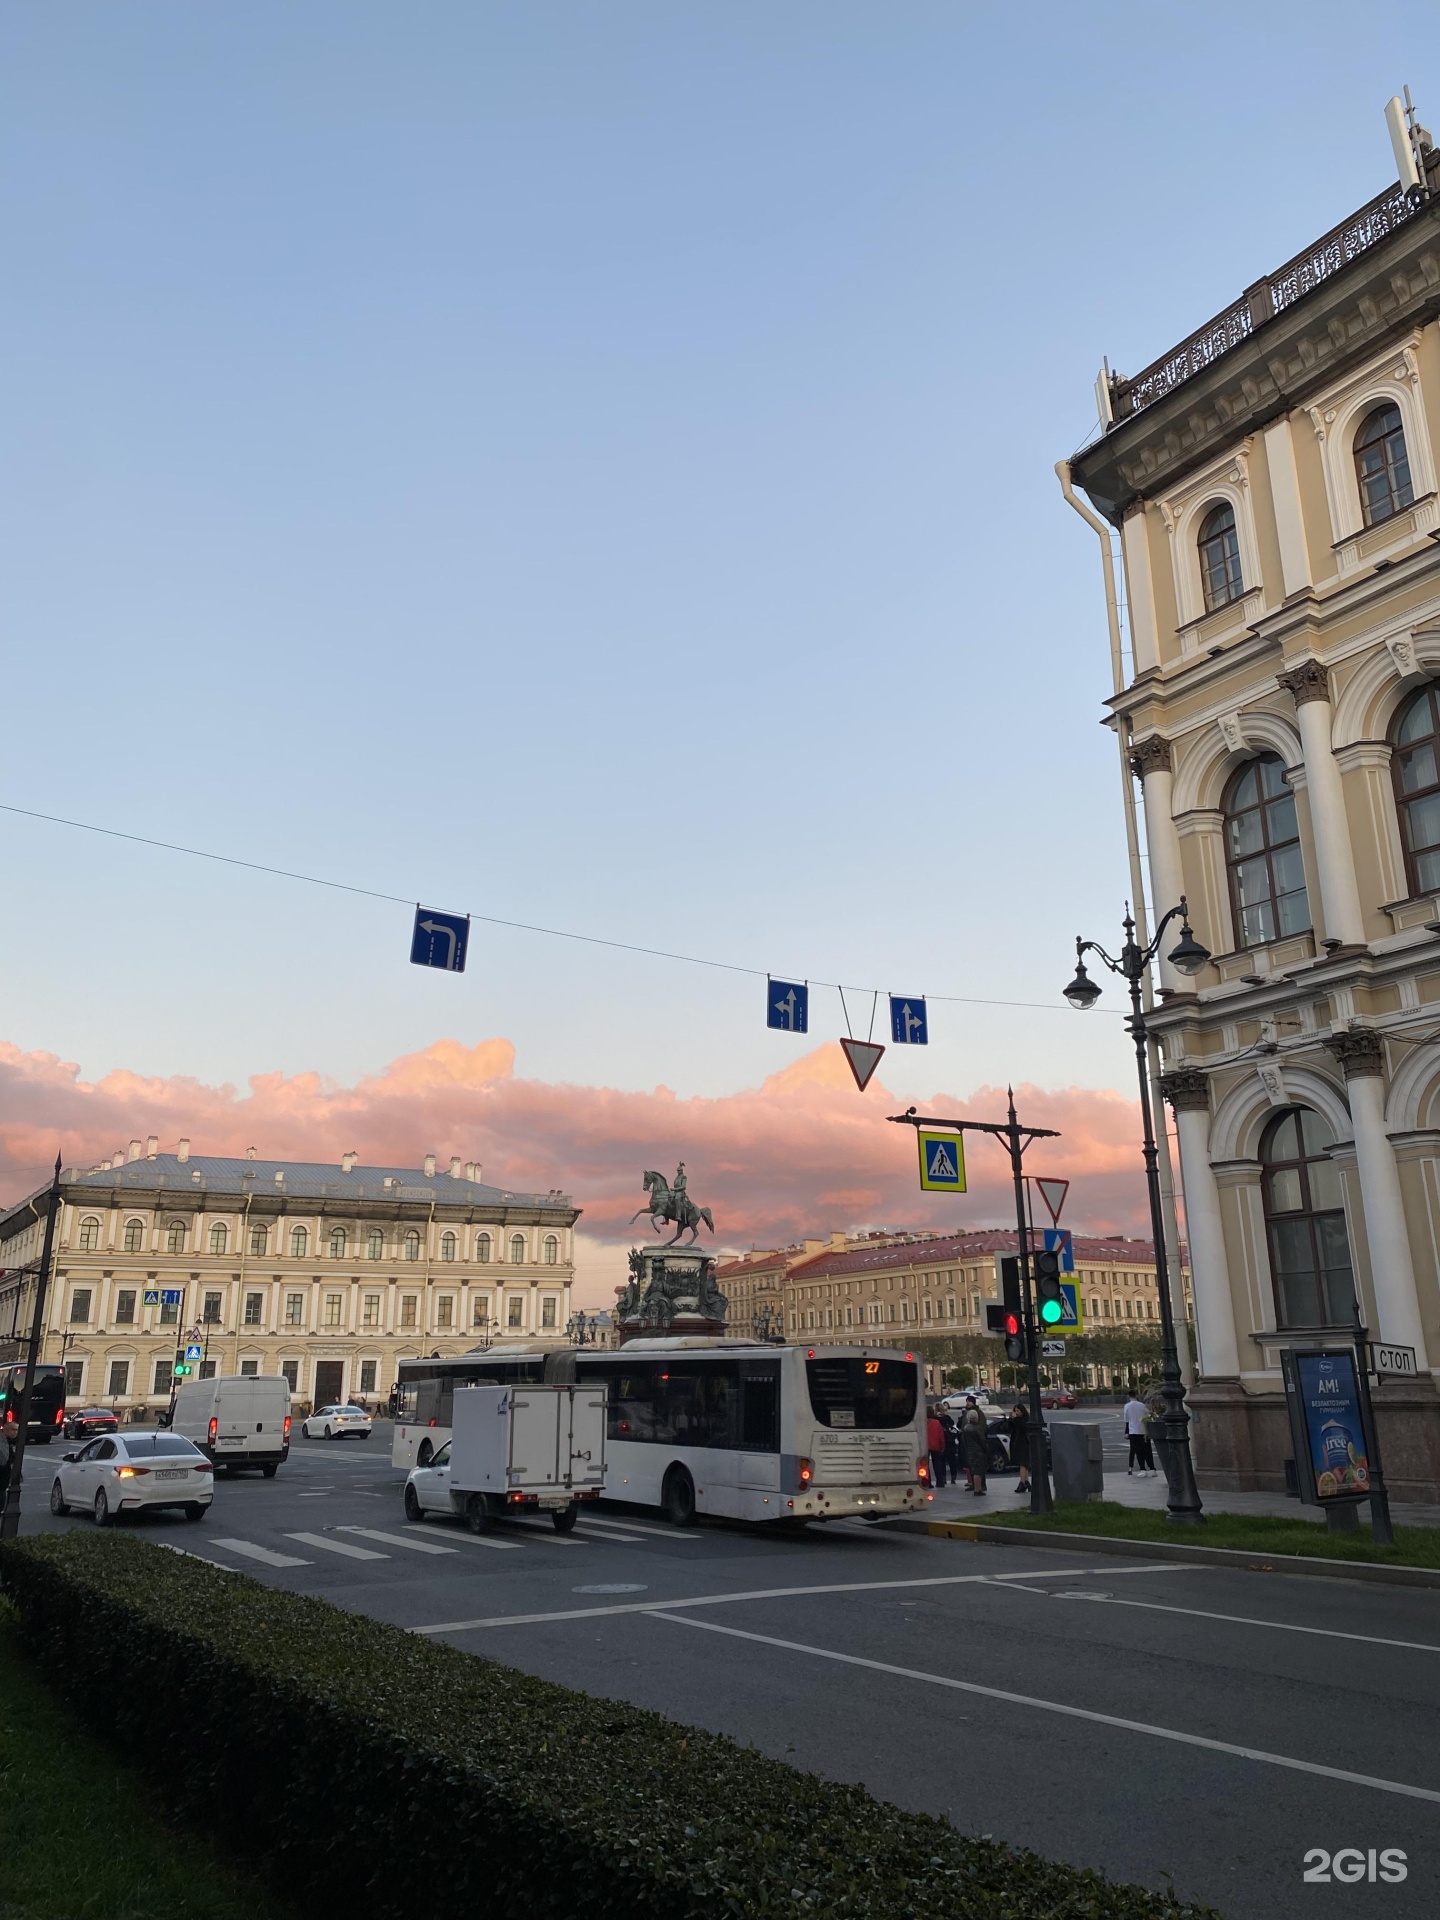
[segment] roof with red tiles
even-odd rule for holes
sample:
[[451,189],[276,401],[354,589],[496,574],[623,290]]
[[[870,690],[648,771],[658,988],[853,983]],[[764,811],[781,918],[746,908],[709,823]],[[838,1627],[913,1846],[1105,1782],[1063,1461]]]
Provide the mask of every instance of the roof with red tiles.
[[[817,1278],[961,1263],[987,1254],[1015,1252],[1018,1238],[1014,1230],[991,1229],[953,1235],[890,1241],[882,1245],[862,1245],[842,1251],[828,1251],[803,1262],[803,1278],[807,1282]],[[1074,1257],[1078,1265],[1154,1267],[1154,1248],[1149,1240],[1077,1237],[1073,1244]]]

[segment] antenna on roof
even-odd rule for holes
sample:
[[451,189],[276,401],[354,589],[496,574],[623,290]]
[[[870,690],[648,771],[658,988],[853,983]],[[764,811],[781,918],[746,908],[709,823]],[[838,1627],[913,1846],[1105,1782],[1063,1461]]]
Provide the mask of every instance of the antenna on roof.
[[1400,184],[1406,190],[1426,188],[1426,156],[1433,146],[1432,138],[1420,124],[1407,85],[1402,97],[1395,96],[1386,104],[1385,115]]

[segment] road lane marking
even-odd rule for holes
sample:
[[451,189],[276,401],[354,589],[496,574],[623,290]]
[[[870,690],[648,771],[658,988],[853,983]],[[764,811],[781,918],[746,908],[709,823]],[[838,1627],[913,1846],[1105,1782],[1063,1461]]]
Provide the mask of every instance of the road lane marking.
[[356,1525],[345,1525],[337,1528],[339,1532],[402,1547],[424,1554],[451,1554],[457,1551],[455,1547],[431,1541],[410,1538],[403,1535]]
[[672,1623],[839,1663],[1064,1716],[1359,1786],[1440,1804],[1440,1791],[1332,1767],[1255,1748],[950,1677],[748,1631],[667,1612],[662,1604],[646,1611]]
[[214,1539],[211,1543],[218,1549],[258,1561],[272,1567],[290,1567],[312,1564],[308,1560],[276,1552],[243,1539]]
[[390,1557],[368,1548],[362,1548],[322,1535],[309,1532],[289,1532],[287,1537],[312,1547],[346,1557],[367,1560],[379,1560]]
[[[1379,1636],[1247,1616],[1234,1616],[1218,1612],[1119,1598],[1106,1594],[1081,1592],[1076,1594],[1050,1593],[1045,1597],[1067,1599],[1083,1599],[1088,1602],[1156,1611],[1184,1616],[1358,1642],[1368,1645],[1440,1654],[1440,1645],[1388,1638]],[[1042,1588],[1022,1590],[1043,1592]]]
[[[488,1535],[476,1536],[456,1530],[451,1535],[457,1546],[470,1546],[495,1550],[522,1550],[518,1542],[495,1539]],[[423,1523],[412,1523],[418,1526]]]
[[704,1537],[699,1533],[692,1530],[657,1527],[627,1520],[621,1521],[586,1513],[582,1517],[587,1529],[593,1527],[614,1531],[623,1528],[626,1533],[647,1535],[668,1540],[692,1542]]

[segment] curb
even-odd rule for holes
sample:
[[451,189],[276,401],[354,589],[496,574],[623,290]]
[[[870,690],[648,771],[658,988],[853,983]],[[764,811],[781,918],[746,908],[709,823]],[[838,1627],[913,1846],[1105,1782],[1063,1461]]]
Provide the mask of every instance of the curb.
[[1028,1546],[1065,1551],[1236,1567],[1251,1571],[1358,1580],[1432,1589],[1440,1588],[1440,1569],[1350,1561],[1311,1556],[1258,1553],[1254,1551],[1196,1546],[1076,1533],[1022,1530],[971,1522],[904,1518],[888,1523],[887,1528],[983,1544]]

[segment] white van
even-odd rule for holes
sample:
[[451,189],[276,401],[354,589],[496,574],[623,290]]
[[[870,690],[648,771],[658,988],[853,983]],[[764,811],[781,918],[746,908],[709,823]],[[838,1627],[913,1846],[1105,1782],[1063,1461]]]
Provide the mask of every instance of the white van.
[[289,1382],[284,1378],[246,1375],[187,1382],[177,1388],[170,1425],[172,1431],[192,1441],[214,1463],[218,1471],[257,1469],[270,1478],[288,1456],[291,1423]]

